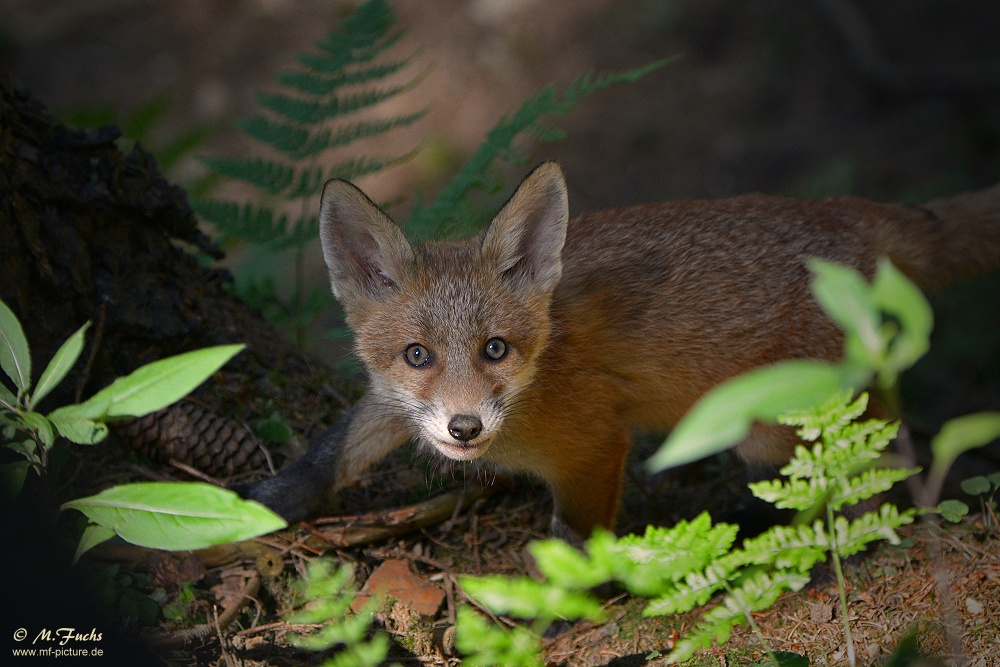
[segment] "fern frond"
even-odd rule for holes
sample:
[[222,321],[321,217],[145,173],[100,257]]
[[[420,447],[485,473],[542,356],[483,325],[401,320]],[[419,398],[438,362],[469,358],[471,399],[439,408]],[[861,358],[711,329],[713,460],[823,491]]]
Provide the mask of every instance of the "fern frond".
[[829,504],[835,512],[843,507],[853,505],[889,490],[893,485],[910,477],[920,472],[921,468],[869,468],[837,485],[838,487],[830,495]]
[[804,441],[815,441],[825,434],[838,431],[862,414],[867,407],[868,399],[868,394],[863,392],[852,403],[851,398],[851,392],[840,392],[833,396],[822,404],[812,409],[795,412],[780,416],[778,420],[781,424],[798,427],[797,433]]
[[327,120],[344,116],[372,107],[411,89],[423,79],[418,78],[411,81],[392,87],[381,89],[369,89],[345,96],[324,98],[319,100],[291,96],[280,93],[261,92],[256,95],[258,103],[281,117],[293,122],[309,125],[317,124]]
[[734,573],[723,560],[711,564],[702,571],[687,574],[682,581],[668,587],[651,600],[643,610],[643,616],[655,616],[687,612],[696,607],[707,603],[715,593],[725,588]]
[[272,120],[262,116],[252,116],[235,120],[236,126],[250,137],[267,144],[286,154],[293,154],[310,141],[310,131],[301,125]]
[[779,572],[769,574],[761,571],[756,573],[729,594],[721,604],[707,612],[700,623],[689,633],[677,642],[667,658],[668,663],[677,663],[688,659],[699,649],[709,647],[713,640],[721,644],[728,640],[734,626],[747,622],[748,614],[771,607],[785,591],[798,591],[808,583],[809,576],[795,573]]
[[390,32],[395,19],[391,25],[373,26],[371,30],[354,32],[345,21],[345,31],[341,33],[330,33],[314,45],[319,54],[303,54],[299,61],[306,66],[321,72],[326,65],[323,60],[325,56],[331,65],[340,60],[343,66],[370,62],[383,52],[397,45],[407,34],[405,30],[401,29]]
[[835,544],[841,557],[848,557],[863,550],[871,542],[884,539],[893,544],[899,544],[900,538],[896,532],[900,527],[912,523],[916,516],[916,510],[912,508],[901,511],[894,504],[885,503],[876,511],[869,512],[852,521],[841,515],[834,520],[833,535],[832,540]]
[[287,215],[277,215],[273,209],[247,204],[214,200],[196,200],[191,202],[192,208],[200,218],[216,226],[224,240],[233,237],[242,238],[253,244],[266,245],[281,239],[286,233],[288,225]]
[[318,74],[335,73],[349,66],[371,62],[382,53],[396,45],[406,35],[405,31],[400,31],[381,39],[369,39],[365,44],[345,40],[341,42],[335,38],[329,38],[315,44],[316,48],[325,53],[307,53],[299,54],[295,59],[308,70]]
[[429,111],[429,106],[410,114],[401,115],[383,119],[364,121],[338,127],[335,131],[324,130],[312,137],[306,142],[291,153],[292,157],[299,159],[316,155],[330,149],[343,147],[351,144],[356,141],[383,134],[391,130],[409,126],[426,116]]
[[745,540],[740,557],[747,564],[765,565],[772,564],[777,568],[793,570],[802,573],[808,572],[816,563],[825,560],[829,546],[829,539],[822,521],[815,521],[810,525],[776,525],[759,535]]
[[737,532],[737,526],[721,523],[713,526],[708,513],[703,513],[690,522],[681,521],[670,529],[650,526],[642,537],[628,535],[619,540],[614,552],[615,561],[629,566],[615,571],[615,577],[633,593],[647,596],[659,593],[666,587],[717,560],[730,549]]
[[217,173],[252,185],[274,195],[282,194],[294,181],[296,174],[295,168],[283,162],[258,158],[220,158],[204,158],[204,163]]
[[359,85],[382,80],[400,71],[410,64],[416,55],[392,63],[376,64],[361,68],[357,68],[352,71],[344,71],[342,67],[329,72],[305,71],[288,71],[275,74],[276,81],[280,84],[307,96],[321,97],[332,93],[343,88],[354,85]]
[[451,234],[465,234],[482,225],[486,220],[479,216],[457,217],[454,212],[458,204],[467,200],[474,191],[491,194],[498,177],[490,171],[498,160],[506,160],[516,164],[523,160],[514,147],[515,140],[525,132],[533,131],[538,138],[546,135],[546,130],[538,122],[543,115],[562,115],[568,112],[579,99],[619,83],[631,82],[666,64],[668,60],[661,60],[636,69],[595,75],[589,74],[578,77],[560,98],[552,85],[543,88],[527,99],[512,113],[502,117],[488,133],[484,141],[431,205],[415,207],[406,225],[416,237],[429,237],[445,231]]

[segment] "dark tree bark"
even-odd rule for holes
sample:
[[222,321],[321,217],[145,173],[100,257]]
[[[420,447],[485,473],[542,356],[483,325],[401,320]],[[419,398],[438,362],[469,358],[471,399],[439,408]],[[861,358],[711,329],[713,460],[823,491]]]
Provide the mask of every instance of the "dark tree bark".
[[31,346],[35,379],[61,343],[87,320],[94,322],[81,362],[50,400],[53,406],[72,399],[82,390],[83,398],[140,365],[174,354],[215,344],[246,343],[249,348],[227,365],[223,375],[253,385],[275,370],[287,379],[293,396],[307,387],[325,393],[316,377],[321,371],[290,345],[282,335],[231,293],[229,272],[200,265],[195,253],[217,258],[222,254],[200,231],[182,189],[165,181],[150,154],[138,146],[126,156],[115,145],[120,132],[114,126],[91,131],[72,130],[54,121],[42,106],[0,69],[0,296],[21,320]]

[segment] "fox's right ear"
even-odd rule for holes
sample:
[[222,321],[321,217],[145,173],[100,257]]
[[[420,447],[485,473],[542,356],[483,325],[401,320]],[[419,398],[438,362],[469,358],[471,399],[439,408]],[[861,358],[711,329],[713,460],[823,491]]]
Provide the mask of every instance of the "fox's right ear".
[[560,278],[562,269],[561,252],[566,238],[568,219],[567,188],[562,169],[554,162],[544,162],[525,178],[488,227],[481,244],[481,254],[504,275],[522,286],[532,285],[551,295]]
[[347,181],[335,179],[325,185],[321,201],[319,223],[321,245],[334,294],[349,313],[364,300],[372,299],[381,300],[389,291],[399,288],[412,276],[415,258],[413,248],[399,227],[359,189]]

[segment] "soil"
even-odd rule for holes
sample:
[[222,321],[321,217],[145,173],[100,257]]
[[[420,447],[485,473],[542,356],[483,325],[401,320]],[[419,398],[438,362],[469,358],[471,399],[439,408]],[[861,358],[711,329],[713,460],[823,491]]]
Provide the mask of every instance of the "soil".
[[[987,0],[947,3],[932,0],[784,1],[581,0],[570,4],[536,0],[404,0],[393,4],[409,34],[406,46],[434,66],[404,109],[432,103],[428,118],[389,141],[426,147],[413,162],[360,183],[379,201],[418,191],[433,194],[479,143],[490,125],[543,84],[566,86],[580,71],[628,68],[664,57],[672,62],[634,85],[615,88],[584,101],[558,124],[570,132],[565,142],[530,146],[533,159],[559,159],[568,174],[573,211],[675,198],[719,197],[754,190],[808,197],[849,193],[882,200],[914,201],[1000,182],[1000,4]],[[198,152],[230,155],[253,149],[229,127],[233,118],[255,112],[254,93],[348,12],[353,3],[313,0],[137,1],[0,0],[0,54],[6,67],[52,109],[66,118],[107,105],[123,120],[162,95],[166,109],[148,138],[153,150],[199,126],[214,131]],[[983,527],[987,517],[977,514],[948,530],[938,549],[924,528],[914,528],[899,547],[886,547],[850,567],[851,613],[863,664],[877,664],[910,628],[916,628],[921,649],[946,656],[945,626],[957,627],[969,666],[1000,665],[1000,535]],[[381,622],[393,632],[395,658],[406,664],[453,664],[457,661],[435,637],[454,615],[456,575],[526,572],[525,544],[545,535],[550,506],[544,491],[523,480],[510,480],[447,522],[372,544],[331,549],[338,559],[354,564],[360,584],[387,558],[407,558],[420,575],[450,592],[437,622],[385,613]],[[909,423],[919,445],[948,417],[1000,406],[1000,275],[936,297],[937,328],[931,356],[910,373],[905,391]],[[313,664],[316,658],[289,646],[281,617],[291,598],[289,581],[318,550],[302,547],[311,530],[301,527],[273,538],[271,546],[280,550],[276,572],[251,559],[260,589],[235,623],[161,652],[172,664]],[[651,439],[632,459],[621,530],[638,530],[649,521],[670,523],[708,508],[714,516],[731,516],[745,504],[740,467],[725,457],[649,479],[640,466],[656,441]],[[642,619],[638,600],[611,598],[608,624],[573,624],[545,640],[548,660],[558,665],[658,663],[690,618]],[[816,665],[844,663],[836,589],[820,583],[755,618],[776,649],[806,653]],[[435,471],[405,451],[347,490],[334,511],[347,516],[399,507],[453,485],[463,471]],[[697,664],[752,664],[761,654],[756,639],[747,630]],[[147,469],[116,454],[90,461],[85,474],[104,479],[175,472]],[[318,429],[340,406],[296,404],[288,417],[305,436]],[[213,565],[195,587],[199,614],[223,599],[211,591],[235,566]],[[996,446],[962,459],[953,480],[1000,469]],[[196,183],[203,171],[191,155],[168,172],[180,184]],[[161,617],[146,628],[178,631]],[[523,168],[508,169],[508,188]],[[144,564],[136,577],[153,576]],[[947,586],[934,586],[942,570]]]

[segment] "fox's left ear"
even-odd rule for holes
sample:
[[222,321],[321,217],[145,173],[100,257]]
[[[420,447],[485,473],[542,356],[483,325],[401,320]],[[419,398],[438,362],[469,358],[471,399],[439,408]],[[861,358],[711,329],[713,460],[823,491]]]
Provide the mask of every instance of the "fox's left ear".
[[565,241],[568,219],[568,207],[567,188],[561,167],[554,162],[545,162],[534,169],[522,182],[512,196],[492,221],[482,241],[481,250],[483,257],[497,267],[498,271],[520,281],[529,281],[546,292],[553,291],[561,276],[561,252]]

